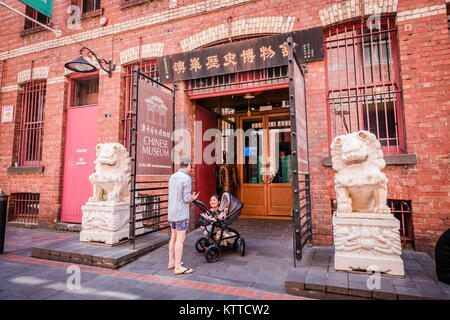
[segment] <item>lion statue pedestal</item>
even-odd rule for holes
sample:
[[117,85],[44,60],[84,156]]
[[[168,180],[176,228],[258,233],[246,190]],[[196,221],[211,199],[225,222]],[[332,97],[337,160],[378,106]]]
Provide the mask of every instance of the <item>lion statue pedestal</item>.
[[96,151],[95,170],[97,171],[88,177],[93,186],[93,195],[82,208],[82,230],[80,233],[80,241],[95,242],[99,242],[110,245],[113,245],[129,237],[130,193],[129,189],[131,168],[130,161],[127,150],[120,143],[105,143],[96,145]]
[[375,271],[397,276],[404,276],[404,266],[401,258],[400,223],[391,213],[386,204],[387,198],[387,178],[381,170],[386,166],[380,144],[373,133],[365,131],[360,131],[353,133],[336,137],[331,144],[331,151],[333,168],[336,172],[335,177],[335,183],[337,210],[333,217],[333,234],[335,249],[335,269],[346,271],[358,270]]

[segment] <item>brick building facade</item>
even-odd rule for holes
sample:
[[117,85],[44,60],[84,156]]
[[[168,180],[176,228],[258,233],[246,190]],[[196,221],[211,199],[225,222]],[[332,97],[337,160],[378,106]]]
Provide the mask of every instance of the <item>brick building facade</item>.
[[[305,77],[308,118],[311,182],[313,241],[319,245],[332,245],[333,171],[330,165],[329,146],[335,127],[329,108],[342,96],[332,96],[337,91],[350,93],[354,86],[340,83],[337,90],[333,83],[333,49],[340,50],[342,38],[346,47],[355,52],[362,49],[346,38],[350,31],[374,16],[389,24],[379,41],[378,62],[383,60],[383,52],[388,53],[386,65],[392,66],[393,80],[380,79],[381,87],[398,86],[387,93],[395,102],[393,120],[395,133],[384,138],[396,140],[393,148],[384,153],[387,165],[384,171],[389,179],[388,199],[395,210],[404,212],[406,230],[409,220],[411,228],[407,237],[416,250],[431,252],[437,239],[450,225],[449,174],[450,40],[447,16],[449,1],[439,0],[413,1],[409,0],[287,1],[226,0],[142,1],[133,0],[87,1],[61,0],[53,3],[52,27],[63,31],[61,38],[37,26],[25,25],[24,18],[3,8],[0,20],[0,103],[1,107],[14,106],[14,121],[0,123],[0,188],[10,195],[22,195],[10,199],[10,208],[15,204],[9,220],[20,218],[20,201],[35,201],[34,209],[24,215],[37,217],[31,222],[50,228],[61,219],[68,110],[73,102],[72,90],[75,82],[96,92],[97,117],[96,142],[126,142],[126,107],[129,100],[127,73],[133,65],[147,65],[150,69],[155,58],[251,37],[284,33],[323,26],[325,59],[308,63]],[[98,74],[98,88],[77,80],[77,76],[64,68],[64,64],[78,55],[81,44],[88,47],[107,60],[111,59],[116,66],[110,78],[102,69]],[[189,81],[181,81],[176,92],[176,126],[183,126],[191,132],[193,142],[197,103],[188,93]],[[68,6],[83,2],[80,29],[71,29],[72,17]],[[38,122],[39,127],[27,132],[28,143],[37,144],[40,153],[29,160],[25,153],[35,151],[23,146],[23,132]],[[24,107],[30,105],[42,108],[40,117],[27,121]],[[6,3],[25,13],[27,6],[17,1],[7,0]],[[337,62],[338,78],[342,78],[341,71],[350,60],[341,56],[342,61]],[[386,112],[386,126],[375,125],[380,130],[388,131],[389,126]],[[355,90],[357,98],[367,96],[366,91],[362,94]],[[36,99],[45,99],[45,108],[38,103]],[[371,84],[376,82],[372,75]]]

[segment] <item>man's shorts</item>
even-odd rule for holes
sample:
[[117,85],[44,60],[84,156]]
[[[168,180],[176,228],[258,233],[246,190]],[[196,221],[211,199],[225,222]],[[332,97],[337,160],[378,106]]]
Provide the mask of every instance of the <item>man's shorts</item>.
[[170,227],[171,229],[175,229],[178,231],[184,231],[188,230],[189,220],[190,219],[184,219],[186,220],[174,221],[170,221]]

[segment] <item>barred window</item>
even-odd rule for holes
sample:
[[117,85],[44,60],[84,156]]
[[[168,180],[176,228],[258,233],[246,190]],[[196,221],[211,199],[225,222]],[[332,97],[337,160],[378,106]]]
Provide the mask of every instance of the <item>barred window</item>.
[[10,214],[14,222],[34,223],[38,223],[40,194],[38,193],[15,193],[11,195],[9,206]]
[[326,30],[324,34],[326,74],[328,129],[329,143],[335,136],[364,129],[375,134],[380,142],[384,152],[388,154],[404,153],[404,144],[402,118],[402,94],[399,83],[399,74],[397,54],[397,30],[391,18],[382,18],[374,24],[365,23],[354,23],[333,27]]
[[20,100],[20,118],[19,137],[18,142],[19,146],[18,151],[18,162],[19,166],[40,166],[42,158],[42,149],[44,122],[44,114],[46,94],[46,81],[35,81],[22,85],[19,92]]
[[140,63],[132,64],[125,67],[125,99],[123,124],[124,133],[123,136],[123,145],[129,150],[131,140],[130,136],[131,126],[132,101],[133,95],[132,85],[133,81],[133,70],[135,66],[139,66],[140,72],[153,79],[159,82],[159,74],[157,60],[151,60]]
[[273,67],[251,71],[239,72],[231,74],[218,75],[188,80],[188,92],[194,94],[210,92],[208,89],[214,89],[213,92],[245,88],[251,88],[255,86],[260,86],[274,84],[278,83],[278,80],[285,82],[287,78],[287,66],[280,66],[278,67]]
[[80,8],[81,13],[85,13],[101,9],[101,1],[99,0],[71,0],[71,4],[79,6]]
[[[43,24],[48,25],[50,22],[50,18],[34,9],[29,6],[26,6],[25,13],[28,16],[42,23]],[[41,28],[41,26],[40,26],[34,22],[26,18],[25,19],[24,30],[26,30],[36,28]]]
[[403,248],[414,248],[414,236],[412,218],[412,208],[410,200],[398,200],[388,199],[387,202],[388,207],[391,208],[391,212],[400,222],[400,236]]

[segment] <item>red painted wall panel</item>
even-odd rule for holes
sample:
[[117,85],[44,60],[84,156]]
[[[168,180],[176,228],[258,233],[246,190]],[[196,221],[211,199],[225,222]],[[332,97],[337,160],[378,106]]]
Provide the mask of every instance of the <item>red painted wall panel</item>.
[[72,108],[67,110],[67,120],[65,154],[63,181],[61,220],[63,222],[81,223],[82,214],[81,210],[81,206],[85,204],[93,192],[92,186],[88,178],[95,170],[94,162],[96,157],[97,129],[97,105],[92,107]]
[[[212,195],[217,193],[216,186],[216,182],[217,180],[215,174],[216,164],[206,164],[204,160],[202,156],[202,164],[196,164],[195,174],[196,176],[195,182],[196,186],[195,190],[201,192],[198,199],[203,202],[209,206],[209,200]],[[196,106],[196,111],[195,116],[196,121],[200,121],[202,126],[202,136],[207,129],[213,128],[217,128],[217,116],[213,113],[201,107]],[[197,138],[194,144],[201,143],[202,145],[201,151],[213,141],[200,141],[199,142]],[[198,208],[196,214],[198,214],[201,212]],[[194,150],[198,150],[200,148],[194,147]]]

